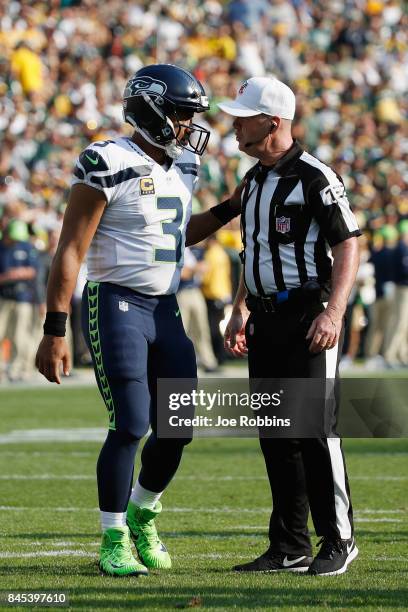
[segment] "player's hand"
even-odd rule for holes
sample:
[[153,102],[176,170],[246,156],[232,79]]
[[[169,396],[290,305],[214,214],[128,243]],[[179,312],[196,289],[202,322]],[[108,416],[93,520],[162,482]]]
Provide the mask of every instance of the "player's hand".
[[306,339],[312,339],[308,350],[312,353],[318,353],[324,350],[328,350],[334,347],[338,342],[342,324],[342,318],[330,312],[324,311],[315,318],[310,327],[306,336]]
[[245,331],[245,326],[250,313],[245,309],[241,310],[234,310],[228,323],[224,335],[224,347],[228,353],[235,357],[244,357],[248,352],[246,344]]
[[247,178],[245,176],[242,181],[238,184],[233,192],[230,197],[230,206],[235,210],[237,214],[240,214],[241,210],[241,198],[243,189],[244,189],[247,182]]
[[60,337],[44,335],[37,352],[35,360],[35,364],[40,373],[42,374],[51,382],[61,383],[60,377],[61,365],[64,375],[68,377],[71,367],[71,361],[68,346],[64,337]]

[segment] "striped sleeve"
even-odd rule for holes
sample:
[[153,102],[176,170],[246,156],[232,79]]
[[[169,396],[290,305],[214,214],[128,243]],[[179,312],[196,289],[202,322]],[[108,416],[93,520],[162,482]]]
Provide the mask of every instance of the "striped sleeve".
[[361,234],[357,221],[351,209],[346,193],[344,184],[340,176],[332,172],[328,175],[323,173],[312,182],[308,191],[307,200],[311,207],[314,216],[323,233],[325,238],[331,247],[343,241],[355,236],[360,236]]

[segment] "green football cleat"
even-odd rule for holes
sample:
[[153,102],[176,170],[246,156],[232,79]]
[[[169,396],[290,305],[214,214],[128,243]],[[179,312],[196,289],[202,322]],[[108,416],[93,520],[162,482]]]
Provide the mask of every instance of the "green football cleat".
[[131,576],[148,575],[148,571],[146,567],[137,561],[132,554],[130,538],[129,537],[129,531],[127,527],[108,528],[103,534],[100,552],[100,559],[99,566],[101,571],[110,576]]
[[127,521],[130,531],[130,535],[136,547],[140,559],[146,567],[154,569],[167,569],[171,567],[171,559],[166,548],[159,538],[157,532],[154,521],[155,517],[161,512],[162,506],[160,502],[157,502],[154,509],[141,508],[129,501],[127,512]]

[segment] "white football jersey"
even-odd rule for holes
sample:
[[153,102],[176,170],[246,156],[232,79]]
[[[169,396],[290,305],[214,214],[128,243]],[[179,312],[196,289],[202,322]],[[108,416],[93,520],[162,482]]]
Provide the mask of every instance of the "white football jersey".
[[183,260],[186,227],[191,215],[192,193],[198,179],[199,157],[186,149],[167,171],[146,154],[129,138],[123,137],[113,140],[95,142],[82,152],[77,161],[72,184],[81,183],[103,191],[107,199],[107,204],[87,254],[88,280],[114,283],[150,295],[174,294],[178,288]]

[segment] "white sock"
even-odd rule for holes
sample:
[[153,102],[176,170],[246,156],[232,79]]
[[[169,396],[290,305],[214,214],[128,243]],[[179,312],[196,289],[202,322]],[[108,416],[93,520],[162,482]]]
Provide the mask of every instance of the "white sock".
[[137,480],[130,497],[130,501],[137,506],[143,508],[153,509],[163,493],[164,492],[153,492],[146,489],[141,486],[138,480]]
[[113,528],[122,527],[126,526],[126,513],[122,513],[108,512],[101,511],[100,513],[101,519],[101,523],[102,531],[103,533],[106,529]]

